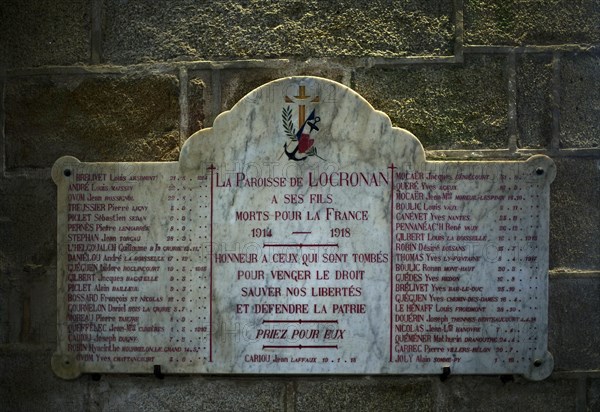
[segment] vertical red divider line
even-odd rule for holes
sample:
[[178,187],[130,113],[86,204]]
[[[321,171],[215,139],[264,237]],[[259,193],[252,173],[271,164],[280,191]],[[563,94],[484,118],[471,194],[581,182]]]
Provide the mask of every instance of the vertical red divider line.
[[213,331],[212,333],[213,319],[212,313],[213,297],[213,186],[213,178],[215,166],[211,164],[210,170],[211,172],[210,197],[210,263],[209,280],[210,284],[209,313],[209,363],[213,361],[212,357],[213,353],[212,343]]
[[395,167],[393,163],[389,167],[391,170],[392,177],[391,178],[391,198],[390,205],[391,203],[390,224],[390,344],[389,342],[390,350],[390,357],[389,361],[392,362],[393,355],[392,351],[393,345],[393,252],[394,238],[393,234],[394,230],[394,171]]

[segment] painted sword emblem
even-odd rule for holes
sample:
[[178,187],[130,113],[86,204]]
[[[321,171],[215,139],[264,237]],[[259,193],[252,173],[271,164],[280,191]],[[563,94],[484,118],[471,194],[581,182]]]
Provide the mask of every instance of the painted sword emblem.
[[[322,120],[316,113],[316,108],[312,109],[307,117],[306,114],[307,105],[313,106],[319,103],[319,96],[312,97],[306,94],[306,87],[303,85],[298,85],[298,95],[292,97],[285,95],[285,102],[289,104],[282,109],[282,117],[285,133],[289,141],[284,144],[284,152],[287,156],[289,160],[298,161],[303,161],[312,156],[315,156],[324,161],[324,159],[318,155],[315,143],[315,135],[319,130],[318,123]],[[298,111],[297,131],[293,121],[293,104],[297,105]]]

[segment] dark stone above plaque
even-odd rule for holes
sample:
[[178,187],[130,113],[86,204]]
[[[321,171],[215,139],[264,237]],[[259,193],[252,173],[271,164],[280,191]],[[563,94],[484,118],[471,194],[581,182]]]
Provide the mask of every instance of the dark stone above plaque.
[[551,373],[554,362],[547,350],[549,186],[555,175],[554,163],[546,156],[534,156],[525,161],[427,161],[420,141],[408,131],[392,127],[389,118],[344,85],[313,77],[293,77],[271,82],[246,95],[232,110],[219,115],[212,128],[197,132],[185,143],[178,163],[83,163],[72,157],[62,157],[53,165],[53,178],[58,187],[58,349],[52,361],[56,374],[69,379],[84,373],[151,373],[160,367],[161,373],[380,374],[521,374],[531,379],[543,379]]

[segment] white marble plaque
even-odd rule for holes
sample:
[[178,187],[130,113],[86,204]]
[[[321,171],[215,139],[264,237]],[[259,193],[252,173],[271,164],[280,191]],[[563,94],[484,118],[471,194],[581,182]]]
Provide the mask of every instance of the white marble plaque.
[[184,145],[178,163],[83,163],[72,157],[59,158],[51,172],[58,187],[58,349],[53,359],[53,369],[62,378],[73,378],[83,373],[151,373],[160,367],[161,373],[258,374],[521,374],[533,380],[548,377],[554,364],[547,350],[549,187],[556,173],[550,158],[536,155],[525,161],[427,161],[420,141],[408,131],[392,127],[388,118],[347,87],[325,79],[297,77],[277,80],[255,90],[215,120],[214,127],[194,134]]

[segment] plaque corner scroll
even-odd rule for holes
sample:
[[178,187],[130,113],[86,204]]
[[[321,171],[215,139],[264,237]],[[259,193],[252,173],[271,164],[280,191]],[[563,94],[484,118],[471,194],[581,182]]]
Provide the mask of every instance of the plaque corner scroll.
[[73,171],[73,167],[79,165],[81,162],[76,158],[72,156],[63,156],[55,161],[51,170],[51,175],[54,182],[58,185],[63,182],[72,175]]
[[531,165],[532,169],[530,173],[545,181],[547,184],[551,184],[556,177],[557,171],[555,162],[549,157],[545,155],[541,154],[533,155],[526,159],[526,163]]
[[533,360],[530,365],[529,370],[525,373],[523,375],[526,379],[534,381],[540,381],[545,379],[549,377],[553,371],[554,365],[554,359],[551,353],[548,350],[542,357],[534,359]]
[[51,361],[51,366],[54,373],[59,377],[66,380],[72,380],[78,378],[82,373],[79,362],[76,359],[75,355],[72,353],[62,353],[58,351],[53,354]]

